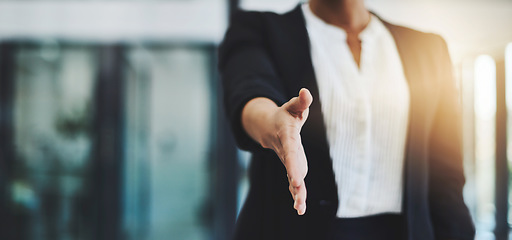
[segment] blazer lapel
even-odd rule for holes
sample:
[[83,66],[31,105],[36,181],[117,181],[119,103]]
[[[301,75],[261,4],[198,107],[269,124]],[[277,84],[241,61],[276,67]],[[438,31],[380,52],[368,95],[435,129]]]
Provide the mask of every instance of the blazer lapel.
[[291,80],[288,84],[291,90],[290,95],[295,97],[301,88],[307,88],[312,93],[313,99],[308,119],[302,129],[301,133],[303,145],[309,147],[306,149],[306,156],[310,152],[315,152],[315,158],[308,158],[308,165],[310,170],[306,178],[306,184],[310,184],[312,187],[308,189],[308,200],[314,204],[320,204],[323,212],[327,215],[334,217],[338,206],[338,199],[337,190],[329,149],[319,95],[319,92],[311,59],[309,38],[306,27],[300,3],[296,8],[284,15],[284,24],[286,24],[288,44],[284,44],[289,48],[287,52],[289,55],[289,65],[294,67],[289,71]]
[[[290,96],[295,96],[301,88],[308,88],[313,96],[313,102],[310,108],[310,114],[307,122],[310,123],[305,130],[310,130],[316,134],[321,133],[325,133],[324,121],[321,112],[319,93],[311,58],[309,37],[305,26],[305,22],[300,3],[294,10],[285,15],[287,22],[289,34],[287,34],[293,42],[287,45],[290,49],[286,52],[290,54],[290,58],[295,68],[291,73],[291,80],[288,84],[291,88]],[[326,137],[315,143],[321,147],[328,150]]]

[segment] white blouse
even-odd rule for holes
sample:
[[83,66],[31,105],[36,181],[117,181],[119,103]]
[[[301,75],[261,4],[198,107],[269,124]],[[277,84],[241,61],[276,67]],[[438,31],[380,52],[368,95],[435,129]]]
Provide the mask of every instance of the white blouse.
[[319,90],[319,96],[322,108],[333,167],[338,190],[339,202],[337,216],[341,218],[359,217],[385,213],[400,213],[402,208],[403,172],[409,108],[409,90],[400,59],[393,37],[381,21],[372,15],[368,25],[359,36],[362,43],[360,67],[358,67],[346,42],[346,34],[343,29],[328,24],[313,14],[306,2],[302,7],[310,40],[312,61]]

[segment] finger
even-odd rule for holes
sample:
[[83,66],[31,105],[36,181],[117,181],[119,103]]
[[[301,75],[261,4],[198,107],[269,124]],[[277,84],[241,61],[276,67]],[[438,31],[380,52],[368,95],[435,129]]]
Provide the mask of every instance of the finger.
[[303,146],[300,143],[300,138],[299,141],[299,148],[297,152],[296,157],[292,161],[289,157],[285,165],[287,169],[288,174],[289,186],[289,190],[294,200],[294,207],[299,215],[303,215],[306,210],[306,202],[307,194],[306,187],[304,179],[307,173],[307,162]]
[[284,152],[283,163],[287,171],[288,176],[290,184],[294,187],[298,187],[301,183],[305,177],[307,173],[307,164],[301,143],[300,139],[300,135],[297,133],[291,133],[281,141],[283,148],[283,154]]
[[303,112],[310,107],[311,104],[313,100],[313,98],[310,92],[306,88],[302,88],[299,92],[299,96],[293,98],[288,102],[284,105],[287,111],[298,117],[303,118]]
[[297,187],[300,185],[305,178],[307,174],[308,170],[308,166],[307,161],[303,147],[301,143],[300,142],[298,147],[298,151],[294,160],[294,161],[290,162],[285,165],[289,177],[289,181],[292,186]]
[[304,182],[302,182],[302,184],[298,187],[292,187],[294,192],[294,209],[296,209],[298,214],[302,216],[305,212],[306,208],[306,203],[307,193],[306,188]]
[[299,92],[299,99],[300,105],[304,107],[304,109],[305,109],[309,108],[312,103],[313,99],[313,98],[309,90],[305,88],[302,88]]
[[[305,213],[306,209],[306,204],[307,192],[305,182],[303,179],[302,183],[296,190],[295,204],[297,205],[295,209],[297,210],[299,215],[303,215]],[[303,162],[303,163],[305,167],[304,180],[306,173],[307,175],[307,161],[304,149],[301,143],[300,148],[299,157],[299,161]]]

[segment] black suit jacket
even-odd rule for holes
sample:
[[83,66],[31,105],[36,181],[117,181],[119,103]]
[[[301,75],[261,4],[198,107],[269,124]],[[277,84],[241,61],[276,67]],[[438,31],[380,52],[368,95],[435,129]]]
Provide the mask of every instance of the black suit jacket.
[[[301,7],[297,6],[294,10],[282,15],[268,12],[239,12],[233,16],[231,24],[219,49],[219,68],[223,85],[226,111],[239,147],[251,151],[253,155],[249,172],[251,185],[246,201],[237,221],[234,239],[324,239],[329,227],[329,223],[336,215],[338,198],[318,91],[311,59],[309,40]],[[462,195],[464,180],[461,150],[461,123],[459,101],[451,69],[452,67],[445,42],[441,37],[384,22],[396,42],[410,90],[410,110],[404,172],[405,184],[404,189],[403,212],[407,220],[408,238],[412,240],[451,239],[474,239],[474,228]],[[256,97],[266,97],[274,101],[279,106],[298,94],[302,87],[310,89],[314,100],[310,108],[310,115],[301,132],[302,141],[308,161],[308,174],[305,180],[308,193],[306,214],[299,217],[293,207],[293,200],[289,192],[285,168],[274,152],[263,148],[248,136],[241,125],[241,110],[248,101]]]

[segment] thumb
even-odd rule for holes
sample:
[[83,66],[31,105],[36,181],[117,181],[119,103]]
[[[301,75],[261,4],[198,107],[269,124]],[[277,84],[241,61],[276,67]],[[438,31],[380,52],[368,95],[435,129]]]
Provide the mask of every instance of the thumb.
[[305,88],[303,88],[299,91],[299,95],[300,96],[292,98],[289,102],[288,101],[285,107],[287,111],[294,115],[298,115],[296,116],[302,117],[302,113],[307,109],[309,108],[313,100],[313,98],[309,90]]

